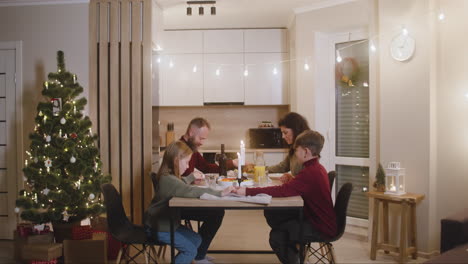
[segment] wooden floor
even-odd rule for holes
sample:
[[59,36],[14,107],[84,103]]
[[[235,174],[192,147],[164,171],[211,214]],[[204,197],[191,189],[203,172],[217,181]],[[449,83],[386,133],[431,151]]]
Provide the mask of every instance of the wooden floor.
[[[226,215],[222,226],[214,240],[210,249],[240,249],[263,250],[271,250],[268,243],[269,228],[265,221],[262,211],[226,211]],[[385,255],[381,250],[377,254],[377,259],[374,261],[370,260],[370,251],[369,244],[364,237],[355,235],[345,234],[341,239],[334,244],[335,251],[338,263],[398,263],[398,258],[395,254],[389,255]],[[215,258],[214,263],[280,263],[274,254],[239,254],[235,255],[227,254],[208,254]],[[14,263],[13,258],[13,241],[0,241],[0,263]],[[427,259],[420,258],[416,260],[409,260],[409,263],[423,263]],[[164,262],[169,262],[168,256],[165,257]],[[138,263],[144,263],[143,258]],[[313,258],[308,261],[314,263]]]

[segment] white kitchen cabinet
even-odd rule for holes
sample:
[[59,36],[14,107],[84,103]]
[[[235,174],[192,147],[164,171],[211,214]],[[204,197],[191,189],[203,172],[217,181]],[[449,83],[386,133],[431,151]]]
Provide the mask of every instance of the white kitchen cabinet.
[[192,53],[201,54],[203,51],[203,32],[199,30],[180,30],[178,31],[163,31],[162,35],[161,46],[162,50],[161,52],[165,54],[181,54]]
[[242,53],[238,54],[204,54],[204,103],[229,103],[244,102],[244,88],[243,84],[244,80],[243,76],[244,66],[244,57]]
[[244,45],[243,30],[205,30],[203,33],[203,53],[240,53],[244,52]]
[[288,93],[289,73],[289,64],[287,61],[289,58],[288,53],[245,53],[245,63],[248,67],[249,74],[245,78],[245,105],[283,105],[289,103]]
[[160,100],[160,106],[199,106],[203,105],[203,54],[176,54],[174,55],[162,55],[159,62],[160,76],[160,92],[159,96]]
[[286,29],[245,29],[244,32],[244,52],[248,53],[251,52],[289,52],[287,37],[287,33]]

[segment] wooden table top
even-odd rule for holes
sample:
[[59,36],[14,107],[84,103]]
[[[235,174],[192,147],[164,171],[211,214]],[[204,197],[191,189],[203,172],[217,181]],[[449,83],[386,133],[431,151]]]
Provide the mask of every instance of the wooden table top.
[[302,197],[298,196],[293,196],[291,197],[284,197],[272,198],[271,204],[265,205],[261,204],[249,203],[237,201],[215,200],[203,200],[196,198],[189,198],[173,197],[169,202],[169,207],[201,207],[236,208],[247,208],[253,208],[283,207],[287,208],[296,207],[303,207],[304,203]]
[[417,203],[421,201],[425,198],[425,195],[423,194],[407,193],[402,195],[398,195],[386,194],[383,192],[371,191],[366,193],[369,198],[375,198],[379,199],[392,201],[397,202],[401,202],[405,200]]

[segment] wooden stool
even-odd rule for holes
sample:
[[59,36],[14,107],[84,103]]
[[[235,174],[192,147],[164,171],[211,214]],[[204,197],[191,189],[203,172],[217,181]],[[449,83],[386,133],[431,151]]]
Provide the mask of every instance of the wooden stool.
[[[416,214],[416,204],[424,199],[425,195],[408,193],[403,195],[391,195],[373,191],[367,193],[367,196],[374,199],[373,221],[372,226],[371,250],[370,259],[375,261],[377,249],[383,249],[387,255],[390,251],[395,252],[400,254],[400,263],[405,263],[408,254],[412,254],[412,259],[417,259],[417,237]],[[399,204],[401,207],[400,241],[399,246],[389,244],[389,230],[388,219],[389,215],[388,210],[388,203],[392,203]],[[382,203],[383,209],[383,243],[378,243],[378,239],[379,211],[380,203]],[[409,245],[407,245],[408,239],[409,237]],[[409,213],[410,217],[408,220],[408,214]]]

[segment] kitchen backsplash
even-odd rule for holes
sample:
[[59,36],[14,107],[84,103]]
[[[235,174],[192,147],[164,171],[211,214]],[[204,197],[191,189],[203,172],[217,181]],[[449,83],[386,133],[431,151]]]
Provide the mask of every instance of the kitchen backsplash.
[[[203,147],[205,149],[215,149],[220,148],[220,144],[224,143],[227,148],[237,148],[241,139],[246,141],[248,147],[248,129],[257,127],[263,121],[271,121],[276,128],[279,119],[289,111],[289,106],[285,105],[279,106],[233,106],[223,105],[221,106],[183,107],[153,107],[153,147],[166,146],[165,136],[168,123],[174,123],[175,138],[178,139],[184,134],[191,119],[198,117],[202,117],[208,120],[211,126],[211,131],[209,136]],[[159,145],[159,135],[162,141]]]

